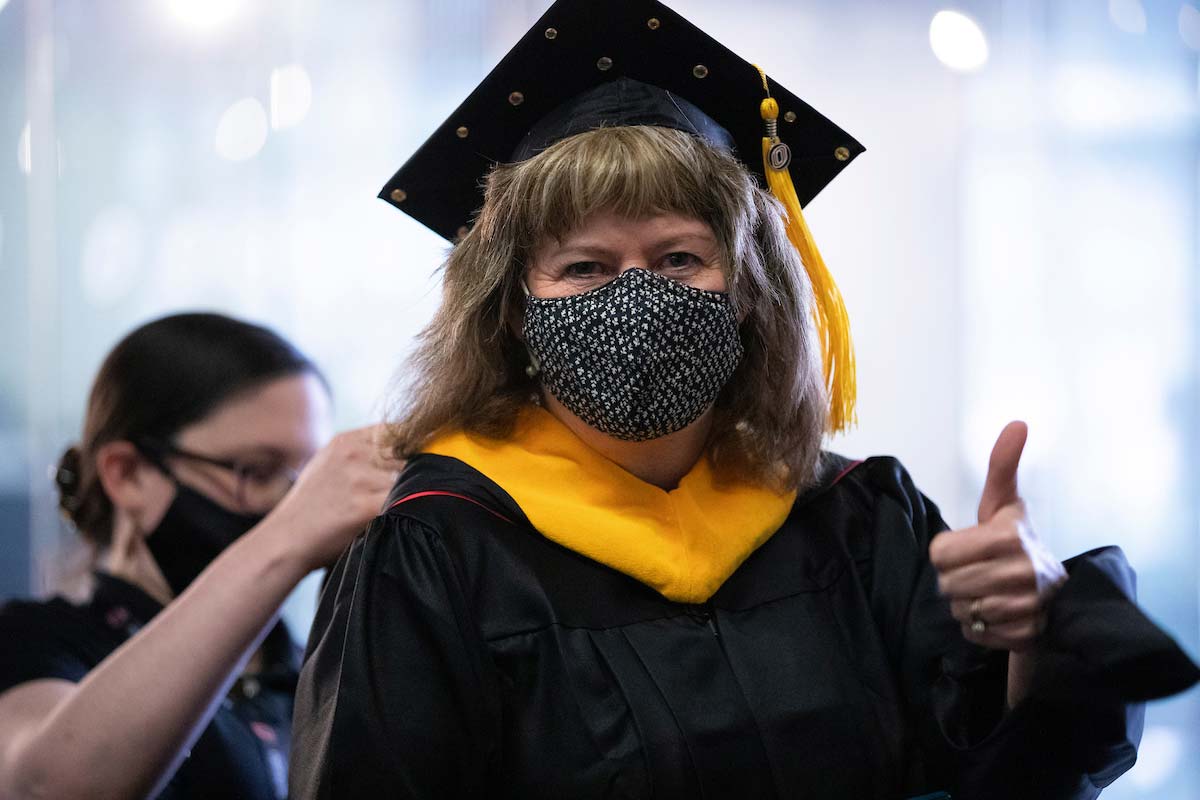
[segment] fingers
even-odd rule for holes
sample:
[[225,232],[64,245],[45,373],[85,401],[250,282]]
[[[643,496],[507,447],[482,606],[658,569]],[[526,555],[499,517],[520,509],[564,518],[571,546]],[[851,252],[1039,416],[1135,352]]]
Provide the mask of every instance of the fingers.
[[395,455],[388,441],[388,426],[384,424],[371,427],[372,441],[372,465],[380,483],[381,490],[378,505],[381,511],[389,495],[399,479],[400,474],[406,462]]
[[959,598],[951,601],[951,612],[955,619],[968,626],[978,618],[991,627],[1035,619],[1040,615],[1040,606],[1036,597],[1028,594],[1020,595],[987,595],[976,598]]
[[380,468],[397,472],[404,466],[404,461],[396,456],[391,444],[391,426],[387,423],[379,423],[362,429],[369,434],[373,454]]
[[397,458],[390,444],[390,426],[386,423],[378,423],[343,432],[334,438],[347,440],[347,446],[352,449],[351,458],[356,458],[361,455],[366,457],[371,466],[386,473],[394,479],[405,463],[403,459]]
[[966,529],[941,533],[934,537],[930,544],[930,560],[939,573],[955,569],[966,564],[1017,555],[1023,551],[1021,527],[1026,522],[1023,504],[1017,503],[1007,507],[988,524]]
[[1019,462],[1027,438],[1028,430],[1025,422],[1015,421],[1009,423],[1001,432],[993,448],[990,458],[987,476],[978,509],[978,521],[982,523],[989,520],[1004,507],[1019,500],[1017,477]]
[[[956,599],[951,601],[951,614],[960,623],[962,635],[971,642],[986,647],[1020,652],[1032,648],[1045,627],[1045,613],[1036,595],[1025,593],[1012,595],[990,595],[967,599]],[[983,622],[982,630],[977,629],[976,624]]]
[[952,616],[961,624],[963,636],[973,643],[992,648],[1021,651],[1031,648],[1044,625],[1046,604],[1053,591],[1043,589],[1043,583],[1061,584],[1063,578],[1055,578],[1044,564],[1053,562],[1064,576],[1061,566],[1051,556],[1031,555],[1031,550],[1039,555],[1044,548],[1032,533],[1019,502],[1002,510],[990,523],[961,531],[939,534],[930,545],[930,559],[937,573],[939,591],[948,599]]
[[385,422],[362,428],[355,432],[361,436],[361,442],[369,457],[370,472],[366,479],[368,483],[364,486],[365,498],[365,506],[371,510],[371,515],[375,516],[383,511],[389,496],[398,479],[405,462],[395,457],[389,443],[389,427]]
[[329,515],[350,524],[364,523],[377,515],[398,478],[403,463],[384,449],[386,441],[386,426],[381,424],[362,427],[337,434],[308,464],[291,492],[293,504],[301,504],[309,514]]
[[979,597],[994,594],[1006,594],[1027,591],[1037,597],[1037,577],[1032,565],[1026,557],[1007,560],[975,562],[939,575],[938,580],[940,592],[952,600]]
[[286,531],[287,545],[310,570],[330,563],[370,521],[381,513],[403,467],[403,461],[393,458],[387,447],[387,425],[368,426],[339,433],[318,452],[303,470],[292,489],[271,513],[277,529]]

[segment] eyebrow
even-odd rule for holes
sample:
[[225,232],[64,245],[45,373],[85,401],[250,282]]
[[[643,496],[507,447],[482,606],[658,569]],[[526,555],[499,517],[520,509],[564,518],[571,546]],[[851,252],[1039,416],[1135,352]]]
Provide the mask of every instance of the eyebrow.
[[[652,243],[651,249],[660,251],[671,250],[690,244],[702,244],[709,247],[715,247],[717,243],[712,235],[700,232],[675,235]],[[582,242],[561,247],[552,253],[550,257],[559,258],[569,255],[576,256],[604,257],[613,255],[614,251],[603,245]]]
[[286,461],[294,457],[294,455],[273,444],[249,444],[239,446],[231,450],[228,458],[235,461],[244,460],[267,459]]

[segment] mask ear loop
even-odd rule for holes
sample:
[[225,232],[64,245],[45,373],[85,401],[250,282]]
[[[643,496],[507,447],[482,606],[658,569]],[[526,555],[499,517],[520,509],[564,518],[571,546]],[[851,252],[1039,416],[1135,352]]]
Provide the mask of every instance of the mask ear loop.
[[[525,372],[528,378],[535,379],[540,372],[540,361],[529,347],[527,340],[524,343],[530,363],[525,368]],[[533,297],[526,284],[523,275],[519,282],[525,298],[527,308],[529,300]]]

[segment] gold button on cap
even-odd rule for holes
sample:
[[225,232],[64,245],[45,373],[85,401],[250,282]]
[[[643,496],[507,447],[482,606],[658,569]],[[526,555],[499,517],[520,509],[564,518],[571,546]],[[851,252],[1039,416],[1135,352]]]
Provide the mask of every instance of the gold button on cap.
[[514,90],[508,97],[508,102],[514,106],[518,106],[522,104],[525,98],[523,93]]
[[834,153],[836,159],[840,161],[847,161],[850,157],[850,153],[849,149],[843,146],[836,149]]
[[404,190],[398,189],[393,189],[390,194],[390,198],[395,203],[402,203],[407,198],[407,194]]
[[469,134],[469,129],[465,126],[461,126],[456,129],[456,134],[458,138],[463,139],[467,138]]
[[551,40],[555,39],[559,33],[555,28],[551,27],[545,30],[544,34],[546,39]]
[[647,27],[651,30],[658,30],[661,24],[659,19],[655,18],[650,18],[647,22]]
[[797,117],[794,111],[789,111],[784,114],[785,121],[791,123],[796,121]]
[[697,64],[692,71],[695,78],[702,79],[708,76],[709,72],[708,68],[702,64]]

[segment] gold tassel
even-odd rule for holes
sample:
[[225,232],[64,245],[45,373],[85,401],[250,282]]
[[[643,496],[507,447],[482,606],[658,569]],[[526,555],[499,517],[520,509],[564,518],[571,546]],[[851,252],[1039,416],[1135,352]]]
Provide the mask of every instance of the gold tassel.
[[765,73],[759,69],[768,97],[760,104],[760,113],[767,126],[767,134],[762,141],[763,164],[769,190],[785,207],[787,236],[799,254],[812,285],[814,295],[813,318],[821,341],[825,384],[829,401],[829,432],[842,432],[857,424],[855,360],[848,316],[842,295],[818,250],[804,218],[787,165],[790,160],[790,153],[777,134],[778,103],[770,97]]

